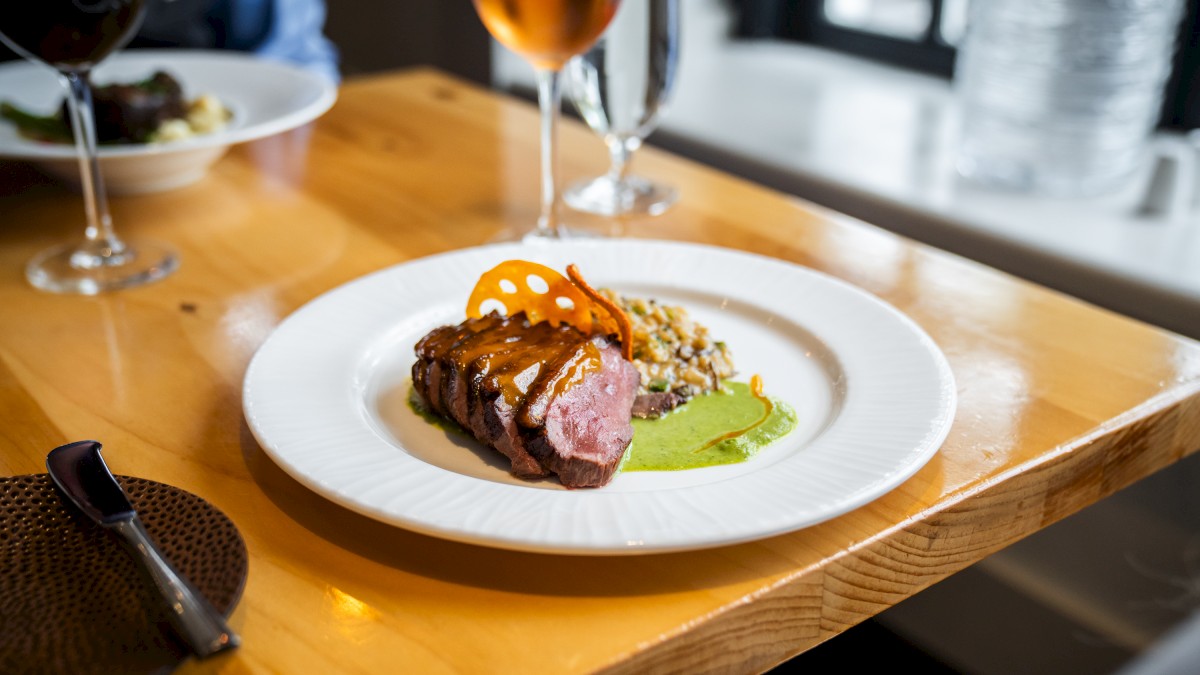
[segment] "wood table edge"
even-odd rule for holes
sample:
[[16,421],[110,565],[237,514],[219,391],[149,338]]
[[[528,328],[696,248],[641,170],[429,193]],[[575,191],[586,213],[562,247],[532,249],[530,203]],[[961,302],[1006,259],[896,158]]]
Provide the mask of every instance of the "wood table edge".
[[[960,493],[815,567],[798,571],[759,593],[749,596],[621,657],[600,670],[606,674],[762,672],[829,639],[939,581],[1169,465],[1200,450],[1200,382],[1191,382],[1161,395],[1119,420]],[[856,579],[886,579],[887,593],[862,587]]]

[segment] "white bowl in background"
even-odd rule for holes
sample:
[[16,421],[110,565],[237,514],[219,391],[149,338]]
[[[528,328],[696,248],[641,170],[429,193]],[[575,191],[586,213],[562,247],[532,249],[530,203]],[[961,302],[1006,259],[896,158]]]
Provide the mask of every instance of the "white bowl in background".
[[[145,49],[117,53],[96,68],[92,80],[98,85],[139,80],[161,69],[179,80],[188,99],[204,94],[214,94],[234,114],[228,126],[221,131],[166,143],[104,145],[99,148],[100,164],[107,190],[114,194],[136,194],[175,189],[198,181],[234,144],[259,139],[296,128],[319,117],[336,102],[337,86],[326,78],[293,65],[259,58],[245,53],[230,51]],[[60,106],[66,91],[50,67],[26,61],[0,63],[0,99],[39,114],[50,114]],[[71,183],[78,183],[78,163],[74,145],[34,141],[20,135],[13,124],[0,119],[0,157],[33,161],[49,173]]]

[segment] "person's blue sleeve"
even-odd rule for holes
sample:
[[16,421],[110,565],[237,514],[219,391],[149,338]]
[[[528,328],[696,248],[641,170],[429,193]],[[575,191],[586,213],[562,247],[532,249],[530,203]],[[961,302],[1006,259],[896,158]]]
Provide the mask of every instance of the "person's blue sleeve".
[[[323,0],[274,0],[274,13],[266,39],[257,51],[261,55],[278,58],[299,64],[322,73],[335,82],[341,81],[338,66],[338,54],[336,48],[323,32],[326,15],[326,7]],[[254,0],[262,3],[271,0]]]
[[336,47],[323,33],[326,11],[325,0],[219,0],[217,5],[227,13],[223,18],[226,46],[234,48],[248,48],[256,54],[296,64],[322,74],[335,82],[340,82],[339,57]]

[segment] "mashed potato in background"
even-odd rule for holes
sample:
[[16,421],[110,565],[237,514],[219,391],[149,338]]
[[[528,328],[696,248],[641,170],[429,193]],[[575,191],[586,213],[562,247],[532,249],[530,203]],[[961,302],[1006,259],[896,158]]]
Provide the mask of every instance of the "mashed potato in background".
[[168,120],[162,123],[152,137],[150,142],[169,142],[183,140],[199,135],[215,132],[225,128],[232,116],[231,112],[214,95],[206,94],[198,97],[190,103],[186,117]]

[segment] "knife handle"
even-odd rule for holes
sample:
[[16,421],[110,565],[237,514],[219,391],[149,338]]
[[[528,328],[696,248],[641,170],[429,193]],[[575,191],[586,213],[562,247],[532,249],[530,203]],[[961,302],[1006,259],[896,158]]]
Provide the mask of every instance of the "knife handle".
[[132,552],[168,605],[168,617],[178,634],[186,641],[197,656],[204,657],[237,646],[241,640],[227,625],[223,616],[198,592],[170,566],[154,545],[140,520],[136,517],[118,521],[110,525]]

